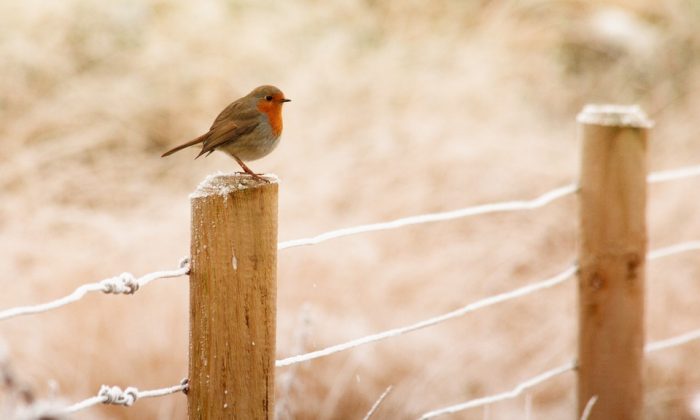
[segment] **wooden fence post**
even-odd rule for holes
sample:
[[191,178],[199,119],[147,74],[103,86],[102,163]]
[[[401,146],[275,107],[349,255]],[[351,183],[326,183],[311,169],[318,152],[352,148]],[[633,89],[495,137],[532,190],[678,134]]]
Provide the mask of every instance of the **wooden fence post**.
[[278,185],[275,178],[269,183],[258,181],[246,175],[211,175],[192,193],[190,299],[190,335],[188,413],[190,419],[272,419],[274,415],[274,378],[276,319],[276,278]]
[[597,396],[597,400],[590,413],[590,420],[615,419],[641,419],[643,412],[644,320],[645,262],[647,239],[646,219],[647,130],[652,124],[638,107],[588,105],[578,116],[583,149],[581,166],[579,210],[580,234],[578,249],[579,266],[578,407],[577,418],[592,397]]

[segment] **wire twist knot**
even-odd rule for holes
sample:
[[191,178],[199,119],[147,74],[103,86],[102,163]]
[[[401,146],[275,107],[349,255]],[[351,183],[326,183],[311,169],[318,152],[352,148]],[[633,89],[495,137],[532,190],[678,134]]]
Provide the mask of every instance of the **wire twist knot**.
[[140,286],[137,280],[133,274],[125,272],[118,276],[100,281],[103,288],[103,292],[107,294],[134,294],[138,290]]
[[128,387],[123,391],[117,386],[112,386],[102,385],[98,394],[98,396],[107,398],[106,399],[103,404],[110,404],[127,406],[131,406],[138,398],[138,389],[134,387]]

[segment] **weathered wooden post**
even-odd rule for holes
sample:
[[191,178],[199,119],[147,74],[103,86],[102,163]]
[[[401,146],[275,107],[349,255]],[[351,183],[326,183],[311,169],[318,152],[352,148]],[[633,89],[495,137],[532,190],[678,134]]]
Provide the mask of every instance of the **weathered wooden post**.
[[190,342],[188,407],[189,419],[272,419],[274,415],[274,379],[276,316],[276,273],[278,186],[276,178],[268,178],[271,183],[259,182],[246,174],[209,176],[191,196],[192,214],[190,292]]
[[590,413],[590,419],[621,420],[642,418],[643,402],[645,260],[647,241],[646,217],[647,133],[651,123],[637,106],[588,106],[578,116],[583,147],[581,168],[579,209],[580,235],[578,247],[579,265],[578,407],[577,416],[581,414],[590,399],[597,395],[597,400]]

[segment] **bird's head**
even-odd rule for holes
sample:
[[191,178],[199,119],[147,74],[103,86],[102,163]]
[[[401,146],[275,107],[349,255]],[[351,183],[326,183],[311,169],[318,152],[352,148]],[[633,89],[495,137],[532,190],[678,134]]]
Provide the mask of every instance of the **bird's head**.
[[254,89],[248,96],[256,99],[257,106],[260,111],[265,113],[265,110],[280,109],[283,103],[291,101],[290,99],[285,98],[284,93],[277,87],[269,85],[263,85]]

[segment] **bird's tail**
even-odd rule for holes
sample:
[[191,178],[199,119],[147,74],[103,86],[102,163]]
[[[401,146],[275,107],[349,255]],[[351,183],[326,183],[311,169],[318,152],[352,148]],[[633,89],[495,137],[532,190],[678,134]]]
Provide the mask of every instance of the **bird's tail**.
[[172,149],[169,150],[162,154],[161,157],[165,157],[185,148],[201,143],[206,140],[206,139],[209,134],[210,133],[206,133],[190,141],[183,144],[177,146]]

